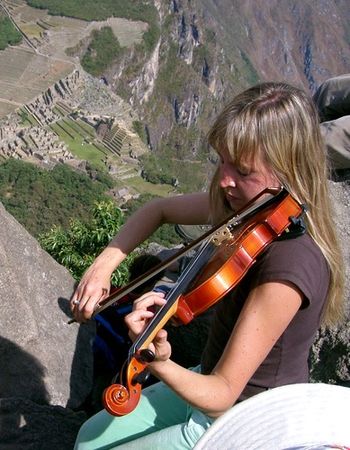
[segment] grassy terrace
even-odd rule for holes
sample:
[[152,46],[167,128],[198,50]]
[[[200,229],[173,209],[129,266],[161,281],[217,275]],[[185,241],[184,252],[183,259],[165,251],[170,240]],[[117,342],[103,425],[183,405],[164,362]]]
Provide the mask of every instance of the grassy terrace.
[[37,126],[38,124],[38,123],[32,115],[33,114],[31,114],[23,108],[20,108],[17,112],[17,113],[20,117],[22,122],[22,125],[27,126]]
[[62,141],[64,141],[71,151],[77,158],[90,161],[92,163],[97,167],[104,169],[104,165],[103,161],[109,150],[102,146],[89,142],[92,136],[87,136],[83,129],[78,126],[72,119],[66,118],[59,121],[54,124],[50,125],[50,129],[56,133]]
[[8,45],[15,45],[19,44],[22,40],[22,36],[14,26],[10,19],[1,12],[0,13],[0,50],[4,50]]
[[62,120],[63,124],[67,126],[68,130],[69,128],[77,133],[84,138],[89,138],[94,139],[96,138],[96,134],[93,128],[89,126],[90,130],[85,129],[87,128],[82,127],[80,123],[74,120],[67,117],[64,117]]
[[96,134],[94,128],[90,125],[84,121],[80,119],[78,119],[74,122],[86,133],[92,137],[96,137]]
[[53,109],[53,112],[62,117],[63,117],[67,114],[62,110],[64,109],[60,108],[57,104]]
[[127,179],[127,184],[129,187],[134,189],[141,194],[146,192],[155,196],[159,196],[164,197],[168,195],[175,190],[171,186],[164,184],[156,184],[150,183],[146,181],[139,176],[135,176],[135,177]]
[[142,0],[98,0],[84,0],[82,8],[82,2],[74,0],[26,0],[27,4],[33,7],[48,10],[49,14],[61,16],[71,17],[88,21],[97,20],[105,20],[110,17],[118,17],[136,21],[140,20],[149,24],[149,28],[143,37],[143,45],[145,50],[149,51],[154,48],[159,36],[158,17],[158,13],[156,7]]

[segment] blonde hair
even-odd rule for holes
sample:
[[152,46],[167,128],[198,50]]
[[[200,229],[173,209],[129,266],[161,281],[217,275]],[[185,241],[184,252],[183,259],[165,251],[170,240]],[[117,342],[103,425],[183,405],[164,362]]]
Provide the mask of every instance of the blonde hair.
[[[344,278],[342,257],[332,216],[332,211],[328,188],[326,154],[320,131],[318,114],[311,99],[302,90],[283,83],[263,83],[247,90],[237,96],[226,106],[217,119],[208,134],[209,144],[216,150],[224,149],[228,151],[233,164],[239,167],[242,163],[262,161],[271,169],[281,183],[295,199],[307,206],[306,220],[309,234],[320,248],[330,267],[330,285],[322,323],[327,326],[336,325],[343,316],[344,294]],[[227,214],[224,193],[218,182],[218,170],[213,177],[210,189],[211,205],[213,217],[220,218]]]

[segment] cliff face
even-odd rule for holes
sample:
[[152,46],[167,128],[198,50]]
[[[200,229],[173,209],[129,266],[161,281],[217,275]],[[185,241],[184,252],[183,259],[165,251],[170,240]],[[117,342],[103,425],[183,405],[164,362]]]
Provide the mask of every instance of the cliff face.
[[[325,79],[345,72],[349,70],[350,57],[348,27],[349,19],[349,4],[345,1],[329,1],[269,0],[268,2],[260,0],[249,0],[245,2],[222,0],[215,1],[207,0],[206,4],[217,22],[224,30],[227,37],[227,42],[234,42],[234,47],[239,48],[245,52],[262,79],[281,79],[310,88],[312,92],[317,85]],[[235,24],[230,27],[230,22]],[[222,45],[227,48],[223,41]]]
[[[150,56],[134,50],[115,65],[107,75],[117,93],[123,96],[138,112],[144,124],[149,146],[156,154],[170,160],[206,161],[209,155],[203,138],[218,110],[237,92],[248,86],[264,80],[282,80],[301,86],[313,92],[320,83],[327,78],[350,71],[350,57],[348,24],[350,19],[350,11],[345,0],[324,0],[316,2],[309,0],[248,0],[244,2],[237,0],[173,0],[166,2],[154,1],[159,13],[160,39]],[[176,171],[175,163],[167,169]],[[208,167],[202,164],[204,174]]]

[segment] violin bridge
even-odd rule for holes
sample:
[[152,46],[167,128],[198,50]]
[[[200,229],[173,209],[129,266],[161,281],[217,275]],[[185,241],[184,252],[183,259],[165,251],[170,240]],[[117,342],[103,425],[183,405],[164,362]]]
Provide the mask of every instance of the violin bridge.
[[226,240],[231,237],[231,233],[228,227],[222,227],[214,234],[211,241],[214,245],[219,246]]

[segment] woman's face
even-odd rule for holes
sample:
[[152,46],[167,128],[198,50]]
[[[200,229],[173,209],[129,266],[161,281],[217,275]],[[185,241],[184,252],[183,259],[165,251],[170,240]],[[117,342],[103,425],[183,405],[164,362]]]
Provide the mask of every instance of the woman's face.
[[239,167],[233,164],[227,150],[219,151],[220,162],[219,183],[225,194],[226,199],[232,210],[237,210],[242,208],[253,198],[266,188],[279,187],[280,183],[274,173],[262,162],[257,161],[253,164],[243,164]]

